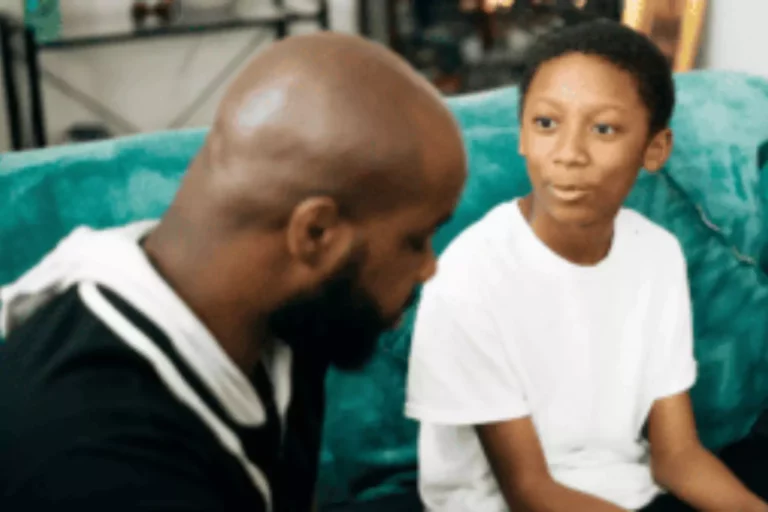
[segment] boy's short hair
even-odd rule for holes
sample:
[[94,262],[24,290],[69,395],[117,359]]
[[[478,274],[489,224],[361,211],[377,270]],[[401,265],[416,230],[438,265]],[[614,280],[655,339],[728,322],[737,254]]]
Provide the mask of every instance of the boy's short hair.
[[630,73],[636,79],[639,94],[649,112],[650,132],[654,134],[669,126],[675,101],[675,92],[671,69],[667,59],[657,46],[647,37],[628,27],[612,21],[600,19],[577,24],[546,34],[532,46],[528,54],[519,87],[520,100],[519,113],[522,119],[524,103],[529,87],[538,69],[548,61],[573,53],[597,56]]

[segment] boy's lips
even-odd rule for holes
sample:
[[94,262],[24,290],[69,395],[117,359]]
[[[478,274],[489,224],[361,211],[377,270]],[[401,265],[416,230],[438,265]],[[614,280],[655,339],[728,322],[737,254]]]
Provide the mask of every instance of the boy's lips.
[[566,202],[577,202],[590,194],[590,190],[587,188],[572,186],[565,186],[549,185],[548,187],[551,194],[559,200]]

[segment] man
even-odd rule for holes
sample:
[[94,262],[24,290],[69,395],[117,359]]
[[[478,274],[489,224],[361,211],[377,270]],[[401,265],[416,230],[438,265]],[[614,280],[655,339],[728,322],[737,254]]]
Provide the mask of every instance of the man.
[[435,272],[431,234],[452,213],[465,179],[466,165],[458,127],[434,89],[395,55],[379,46],[351,36],[323,34],[291,38],[271,46],[254,59],[229,87],[204,146],[191,165],[173,202],[160,223],[145,222],[107,231],[76,230],[29,273],[3,291],[2,327],[7,342],[0,350],[0,507],[4,512],[37,510],[164,511],[310,510],[314,491],[323,411],[323,379],[328,363],[343,369],[357,369],[370,357],[379,334],[397,323],[415,288]]

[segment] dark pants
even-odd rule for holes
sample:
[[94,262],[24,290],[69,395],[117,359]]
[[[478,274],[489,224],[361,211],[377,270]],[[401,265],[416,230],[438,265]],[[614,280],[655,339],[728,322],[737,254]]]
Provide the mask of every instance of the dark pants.
[[[727,448],[720,454],[720,458],[731,470],[751,491],[759,496],[764,500],[768,501],[768,437],[762,436],[752,436]],[[642,510],[642,512],[691,512],[695,510],[671,496],[666,495],[659,498],[650,505]]]
[[321,512],[423,512],[423,506],[420,501],[418,491],[414,489],[413,491],[407,494],[403,494],[374,500],[350,504],[331,506],[325,506],[321,508]]

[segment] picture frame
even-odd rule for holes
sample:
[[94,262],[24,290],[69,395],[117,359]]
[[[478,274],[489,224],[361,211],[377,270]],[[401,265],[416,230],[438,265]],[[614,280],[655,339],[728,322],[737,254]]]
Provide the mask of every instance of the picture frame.
[[699,51],[707,5],[707,0],[626,0],[622,16],[623,23],[649,36],[667,56],[674,72],[686,72],[695,68]]

